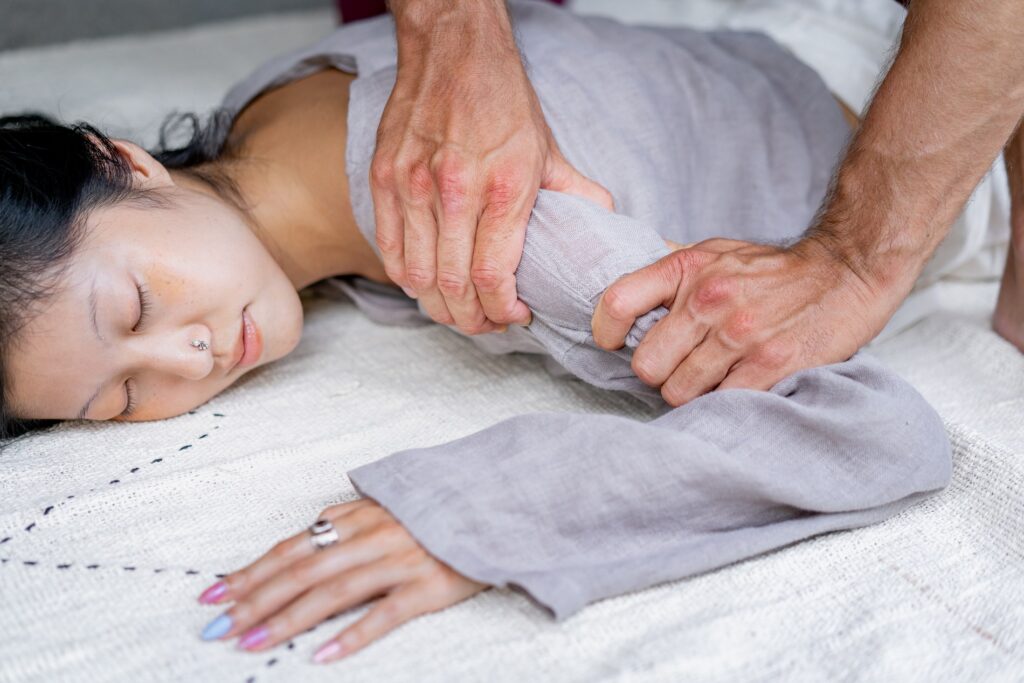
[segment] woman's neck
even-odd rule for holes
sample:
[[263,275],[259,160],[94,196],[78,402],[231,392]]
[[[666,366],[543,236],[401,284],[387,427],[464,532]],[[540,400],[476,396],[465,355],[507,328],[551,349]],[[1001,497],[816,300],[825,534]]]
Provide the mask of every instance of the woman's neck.
[[320,210],[312,189],[273,162],[261,161],[257,163],[232,163],[221,165],[216,171],[232,182],[237,189],[241,206],[224,197],[205,182],[186,171],[171,170],[176,183],[184,189],[202,193],[233,206],[252,229],[298,290],[331,276],[358,275],[380,282],[389,283],[380,261],[356,225],[355,220],[338,220],[331,212]]
[[[357,275],[383,283],[391,282],[374,250],[358,228],[351,208],[345,162],[346,125],[349,85],[353,77],[330,68],[272,90],[255,99],[235,118],[225,147],[234,151],[211,169],[230,180],[240,195],[243,216],[298,290],[330,276]],[[179,178],[196,190],[217,194],[206,183],[178,171]]]

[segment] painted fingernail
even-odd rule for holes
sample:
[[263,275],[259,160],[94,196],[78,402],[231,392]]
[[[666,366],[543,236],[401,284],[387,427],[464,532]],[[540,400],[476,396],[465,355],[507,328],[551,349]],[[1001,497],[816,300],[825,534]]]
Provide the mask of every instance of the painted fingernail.
[[233,624],[231,617],[225,612],[210,622],[202,631],[201,638],[206,641],[218,639],[227,633],[231,628]]
[[338,641],[332,640],[321,646],[315,653],[313,659],[314,663],[325,663],[337,658],[343,654],[343,647]]
[[199,598],[199,603],[208,605],[217,603],[223,598],[227,591],[228,587],[224,581],[218,581],[203,592]]
[[239,648],[247,650],[257,647],[267,640],[269,635],[269,631],[264,625],[250,630],[244,634],[238,643]]
[[406,287],[402,287],[403,292],[409,297],[415,299],[416,297],[416,293],[412,290]]

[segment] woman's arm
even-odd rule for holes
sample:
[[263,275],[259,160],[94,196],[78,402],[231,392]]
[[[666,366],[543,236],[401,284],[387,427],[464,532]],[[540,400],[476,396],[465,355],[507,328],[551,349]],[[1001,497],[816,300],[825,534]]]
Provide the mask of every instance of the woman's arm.
[[[590,601],[707,570],[826,531],[878,522],[945,484],[950,476],[950,449],[940,418],[912,386],[863,353],[845,362],[797,373],[766,392],[743,390],[711,393],[647,423],[610,415],[539,414],[517,417],[455,442],[396,454],[349,472],[358,490],[386,507],[430,553],[462,574],[484,583],[520,586],[562,618]],[[572,196],[541,191],[531,219],[523,259],[517,272],[521,295],[534,312],[530,329],[564,367],[592,384],[629,391],[651,402],[660,401],[659,393],[635,379],[631,348],[610,353],[597,349],[588,322],[604,288],[626,272],[662,257],[669,249],[651,226]],[[648,312],[630,331],[635,347],[666,309]]]
[[519,416],[452,443],[398,453],[349,472],[358,491],[384,505],[432,555],[463,575],[486,584],[519,587],[561,619],[596,600],[713,569],[822,533],[868,525],[885,519],[947,484],[951,471],[950,448],[939,418],[914,389],[865,355],[840,364],[800,372],[765,392],[738,390],[711,393],[645,424],[614,415],[538,414]]
[[[489,585],[518,586],[562,619],[592,601],[708,570],[825,532],[879,522],[946,484],[950,475],[950,449],[939,417],[916,391],[869,356],[859,355],[843,363],[799,372],[766,392],[743,390],[713,392],[646,423],[612,415],[534,414],[517,417],[451,443],[397,453],[349,472],[355,487],[367,497],[343,515],[335,508],[324,512],[341,530],[345,546],[314,556],[306,533],[290,538],[249,567],[230,575],[207,602],[235,599],[225,637],[256,632],[255,650],[281,642],[330,615],[383,593],[387,597],[335,640],[351,652],[413,616],[453,604]],[[632,375],[630,349],[609,353],[596,349],[589,328],[590,316],[604,286],[637,265],[659,258],[668,248],[653,228],[567,195],[541,192],[532,217],[517,279],[535,314],[531,329],[563,366],[596,385],[628,390],[651,401],[661,399]],[[664,309],[634,328],[637,343]]]

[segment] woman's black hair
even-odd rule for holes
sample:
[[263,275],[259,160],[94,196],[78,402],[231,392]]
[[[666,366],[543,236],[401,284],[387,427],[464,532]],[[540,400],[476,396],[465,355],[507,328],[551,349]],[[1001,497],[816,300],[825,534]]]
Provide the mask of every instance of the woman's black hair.
[[[23,420],[14,416],[10,403],[11,384],[6,362],[22,328],[59,285],[60,276],[83,233],[85,219],[91,210],[124,201],[153,199],[152,195],[133,187],[131,167],[107,136],[88,124],[63,125],[43,114],[28,113],[0,118],[0,442],[34,428],[50,425],[55,421]],[[215,111],[204,126],[194,114],[172,114],[163,124],[158,148],[152,155],[167,168],[183,169],[209,185],[223,197],[239,206],[241,196],[229,179],[210,164],[222,155],[228,120],[226,112]],[[169,140],[187,126],[192,127],[184,146],[172,147]]]

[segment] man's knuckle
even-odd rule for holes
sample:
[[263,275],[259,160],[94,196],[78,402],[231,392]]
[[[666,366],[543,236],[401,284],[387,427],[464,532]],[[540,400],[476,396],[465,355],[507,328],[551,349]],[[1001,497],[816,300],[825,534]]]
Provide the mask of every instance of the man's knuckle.
[[469,292],[469,278],[463,273],[456,272],[442,269],[437,273],[437,281],[438,289],[447,297],[461,300],[466,298]]
[[380,248],[382,252],[389,253],[393,253],[401,251],[403,244],[402,234],[385,233],[378,231],[375,237],[376,244]]
[[728,347],[746,343],[750,340],[757,328],[755,315],[751,312],[746,310],[740,310],[730,315],[722,330],[722,343]]
[[508,214],[516,205],[525,188],[525,180],[519,173],[508,171],[501,171],[491,176],[485,187],[486,202],[491,213],[498,215]]
[[485,292],[493,292],[500,286],[504,279],[504,272],[497,263],[489,260],[484,260],[473,264],[471,270],[471,280],[475,287]]
[[791,344],[784,340],[774,339],[761,344],[756,353],[756,361],[758,366],[767,370],[778,370],[785,366],[793,354],[793,348]]
[[698,284],[695,290],[694,297],[694,303],[701,308],[711,308],[723,303],[729,299],[732,293],[732,289],[731,282],[726,278],[717,276],[713,276],[705,279]]
[[370,176],[371,182],[381,188],[387,188],[393,186],[396,175],[396,170],[394,161],[389,158],[385,158],[377,155],[371,163],[370,172]]
[[443,211],[447,214],[458,213],[466,206],[468,181],[464,165],[460,158],[454,154],[448,153],[440,158],[436,164],[434,173]]
[[423,161],[417,161],[410,166],[405,178],[405,182],[410,202],[415,206],[424,207],[431,203],[434,193],[434,180],[427,163]]
[[636,376],[644,383],[650,385],[656,383],[656,367],[653,359],[646,354],[634,353],[631,363],[631,368]]
[[688,395],[686,389],[681,382],[667,383],[661,387],[661,394],[664,401],[672,406],[679,406],[686,402]]
[[435,272],[427,266],[419,264],[411,266],[407,266],[405,272],[406,279],[410,286],[415,290],[420,291],[429,289],[433,287],[435,283]]

